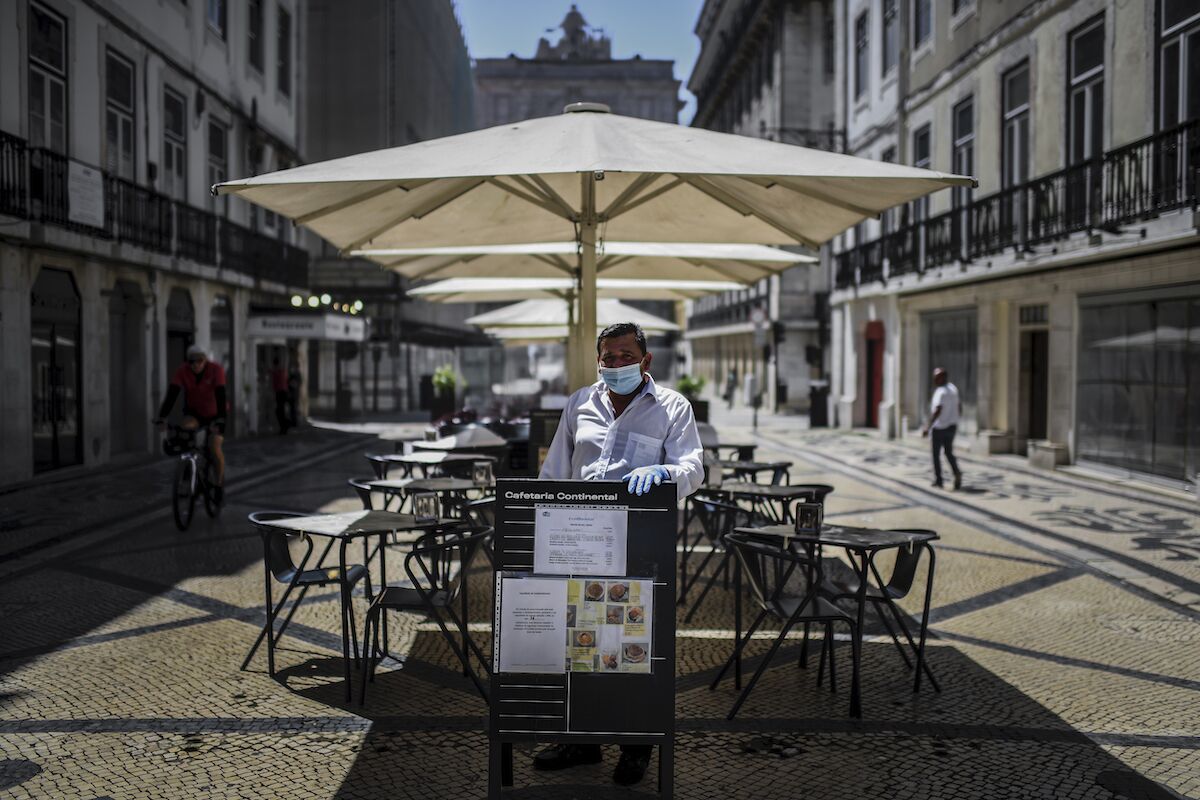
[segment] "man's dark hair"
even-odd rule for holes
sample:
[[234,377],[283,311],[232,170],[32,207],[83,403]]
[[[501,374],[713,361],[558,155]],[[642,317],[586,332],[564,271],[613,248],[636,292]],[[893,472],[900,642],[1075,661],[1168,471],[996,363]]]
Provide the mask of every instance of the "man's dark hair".
[[596,346],[599,357],[603,340],[627,335],[632,333],[643,354],[648,352],[645,333],[639,324],[631,322],[623,322],[610,325],[603,329],[598,336]]

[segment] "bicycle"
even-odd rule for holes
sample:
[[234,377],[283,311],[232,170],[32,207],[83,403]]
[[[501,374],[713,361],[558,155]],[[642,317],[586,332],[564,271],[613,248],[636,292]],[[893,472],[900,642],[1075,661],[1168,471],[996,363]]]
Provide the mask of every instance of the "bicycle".
[[[217,494],[217,471],[208,446],[207,430],[192,430],[168,424],[168,436],[163,439],[163,449],[165,454],[178,457],[172,489],[172,505],[175,524],[180,531],[186,531],[193,517],[197,498],[202,496],[205,510],[209,518],[215,518],[220,512],[223,503]],[[197,440],[203,436],[202,446]]]

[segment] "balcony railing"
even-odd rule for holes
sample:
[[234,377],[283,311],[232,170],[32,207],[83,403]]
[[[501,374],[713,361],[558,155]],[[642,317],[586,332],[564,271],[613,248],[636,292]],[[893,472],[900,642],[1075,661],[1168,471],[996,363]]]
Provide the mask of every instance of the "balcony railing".
[[308,286],[308,252],[298,247],[264,235],[226,219],[101,171],[103,186],[104,228],[94,227],[71,221],[69,181],[70,159],[46,148],[28,148],[22,139],[0,131],[0,213],[75,230],[94,237],[129,243],[155,252],[183,258],[294,287]]
[[908,224],[835,255],[835,283],[839,289],[879,281],[950,264],[965,263],[1013,249],[1022,252],[1084,231],[1119,230],[1122,226],[1200,204],[1200,119],[1195,119],[1109,152],[1102,156],[968,202],[942,214]]

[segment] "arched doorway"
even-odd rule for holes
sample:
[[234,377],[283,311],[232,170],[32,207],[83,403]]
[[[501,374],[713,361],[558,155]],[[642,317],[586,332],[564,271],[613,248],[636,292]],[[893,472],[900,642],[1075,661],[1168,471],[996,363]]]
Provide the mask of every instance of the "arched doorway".
[[82,463],[79,341],[81,301],[73,276],[66,270],[42,268],[31,291],[31,367],[33,402],[32,424],[34,473]]
[[144,331],[146,302],[140,287],[131,281],[117,281],[109,297],[109,389],[111,454],[117,454],[144,450],[146,446],[147,422],[146,398],[145,339]]
[[865,366],[866,370],[865,379],[866,425],[870,427],[879,428],[878,410],[882,397],[884,338],[884,327],[881,321],[876,320],[868,322],[865,333]]
[[227,431],[231,432],[235,423],[234,416],[237,395],[235,378],[234,349],[234,329],[232,308],[229,298],[224,295],[216,295],[213,300],[210,316],[210,357],[224,368],[226,376],[227,395],[229,406],[226,410],[227,420]]

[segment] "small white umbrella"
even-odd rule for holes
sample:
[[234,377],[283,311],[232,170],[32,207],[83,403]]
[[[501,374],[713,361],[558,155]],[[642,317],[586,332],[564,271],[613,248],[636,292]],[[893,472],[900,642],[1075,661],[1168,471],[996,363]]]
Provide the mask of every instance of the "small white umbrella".
[[[578,241],[579,314],[575,325],[582,334],[595,328],[598,241],[745,242],[800,245],[815,249],[842,231],[885,210],[943,188],[976,184],[972,178],[700,129],[616,115],[600,104],[576,103],[566,113],[293,168],[215,185],[213,192],[238,195],[308,227],[344,251],[409,247]],[[588,383],[592,366],[577,357],[572,363],[574,387]]]
[[[531,299],[470,317],[465,320],[467,324],[475,325],[488,330],[503,328],[535,329],[540,328],[568,328],[570,310],[565,300]],[[648,332],[664,332],[679,331],[679,326],[667,320],[648,313],[611,298],[597,300],[597,318],[594,327],[596,332],[609,325],[621,322],[635,322]]]
[[[480,302],[501,302],[545,298],[569,300],[576,290],[575,280],[568,278],[452,278],[408,290],[408,295],[432,302],[451,303]],[[597,281],[598,298],[681,301],[743,288],[742,284],[724,281],[634,280],[611,280],[602,278]]]
[[[817,263],[815,258],[772,247],[754,244],[629,242],[606,241],[598,244],[596,268],[599,280],[655,278],[665,280],[702,281],[734,281],[748,285],[794,265]],[[393,248],[352,250],[347,255],[369,258],[411,279],[428,279],[469,277],[574,278],[578,270],[579,244],[575,242],[459,246],[438,248]]]

